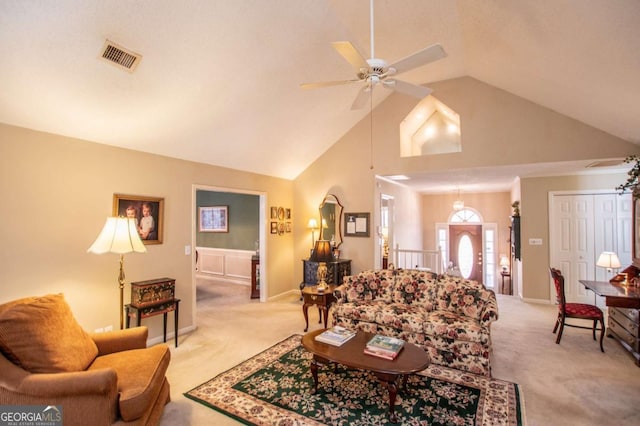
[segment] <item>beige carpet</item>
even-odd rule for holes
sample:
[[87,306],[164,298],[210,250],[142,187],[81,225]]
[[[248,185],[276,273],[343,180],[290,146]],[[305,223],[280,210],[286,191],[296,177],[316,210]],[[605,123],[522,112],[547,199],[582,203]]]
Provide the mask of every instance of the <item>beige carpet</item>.
[[[560,345],[555,345],[555,336],[551,333],[556,315],[556,306],[525,303],[513,296],[498,295],[500,319],[491,326],[494,351],[492,362],[494,377],[519,383],[524,396],[527,425],[636,425],[640,416],[640,370],[619,344],[611,339],[604,339],[605,353],[601,353],[597,342],[593,341],[588,330],[566,328]],[[293,295],[277,302],[261,303],[249,300],[249,287],[207,281],[198,286],[198,330],[179,338],[180,345],[176,350],[171,344],[172,358],[168,373],[172,400],[166,407],[161,423],[166,426],[183,425],[239,425],[236,421],[184,397],[182,393],[189,390],[293,334],[302,332],[304,323],[299,296]],[[319,329],[317,311],[310,309],[310,329]]]

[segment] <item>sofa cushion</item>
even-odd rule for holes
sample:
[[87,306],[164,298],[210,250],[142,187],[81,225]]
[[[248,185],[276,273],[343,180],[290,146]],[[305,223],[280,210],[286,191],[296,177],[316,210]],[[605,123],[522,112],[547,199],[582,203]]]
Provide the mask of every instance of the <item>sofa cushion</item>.
[[424,324],[424,334],[432,336],[438,336],[453,340],[484,343],[488,342],[488,329],[481,326],[480,322],[472,317],[461,315],[448,311],[432,311],[427,314]]
[[480,319],[484,312],[486,303],[489,296],[489,291],[481,287],[448,281],[439,285],[437,300],[437,305],[433,308],[436,310],[449,311],[478,320]]
[[152,347],[113,353],[97,357],[88,370],[107,368],[115,369],[117,375],[120,415],[124,421],[132,421],[141,417],[149,406],[153,405],[162,387],[170,359],[170,351],[166,345],[158,345]]
[[364,271],[355,276],[350,276],[343,278],[346,285],[345,294],[347,302],[379,300],[387,302],[391,302],[391,285],[393,281],[393,277],[387,269],[382,271]]
[[23,298],[0,306],[0,349],[8,359],[25,370],[34,373],[54,373],[80,371],[85,370],[97,356],[98,350],[94,342],[76,321],[62,294],[53,294],[40,297]]
[[386,303],[379,301],[360,301],[358,302],[350,302],[333,305],[332,310],[334,318],[341,317],[362,321],[371,322],[375,322],[378,311],[384,307]]
[[378,310],[375,317],[375,321],[378,325],[392,327],[397,332],[402,330],[417,333],[423,332],[425,321],[428,313],[426,309],[419,305],[413,305],[401,303],[391,303],[382,305]]
[[392,293],[392,301],[396,303],[415,304],[421,304],[427,310],[433,310],[433,301],[436,295],[437,282],[434,275],[428,272],[420,271],[408,271],[398,275],[396,278]]

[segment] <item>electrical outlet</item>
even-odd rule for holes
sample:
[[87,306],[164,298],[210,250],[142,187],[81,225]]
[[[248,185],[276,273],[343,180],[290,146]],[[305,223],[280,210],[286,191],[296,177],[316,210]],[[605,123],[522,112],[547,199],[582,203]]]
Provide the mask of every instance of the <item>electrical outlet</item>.
[[191,246],[189,245],[185,245],[184,251],[185,255],[191,255]]

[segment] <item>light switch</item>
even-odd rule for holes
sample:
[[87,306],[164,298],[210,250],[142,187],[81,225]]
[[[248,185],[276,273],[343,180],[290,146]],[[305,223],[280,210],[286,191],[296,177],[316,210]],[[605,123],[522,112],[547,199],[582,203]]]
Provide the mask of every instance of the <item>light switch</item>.
[[529,245],[542,245],[543,241],[541,238],[530,238],[529,241]]
[[186,256],[187,255],[191,255],[191,247],[190,245],[186,245],[184,251]]

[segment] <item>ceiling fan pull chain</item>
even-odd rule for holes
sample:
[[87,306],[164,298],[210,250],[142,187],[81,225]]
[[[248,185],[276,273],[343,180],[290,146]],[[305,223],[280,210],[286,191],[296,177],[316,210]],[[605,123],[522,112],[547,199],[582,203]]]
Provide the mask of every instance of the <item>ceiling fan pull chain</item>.
[[373,161],[373,88],[372,86],[370,93],[370,170],[374,170]]

